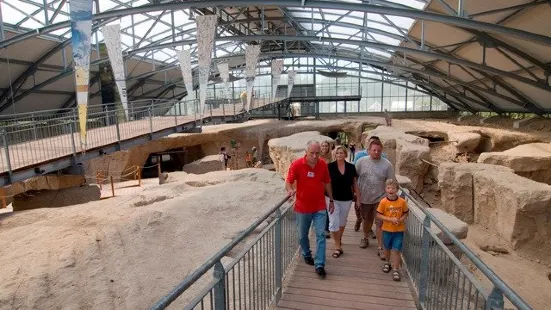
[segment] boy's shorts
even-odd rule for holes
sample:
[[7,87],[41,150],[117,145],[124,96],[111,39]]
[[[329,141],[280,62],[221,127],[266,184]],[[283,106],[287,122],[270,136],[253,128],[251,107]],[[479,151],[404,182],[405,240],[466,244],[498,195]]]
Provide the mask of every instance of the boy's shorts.
[[391,232],[383,231],[383,245],[386,250],[390,250],[401,251],[402,247],[404,232]]

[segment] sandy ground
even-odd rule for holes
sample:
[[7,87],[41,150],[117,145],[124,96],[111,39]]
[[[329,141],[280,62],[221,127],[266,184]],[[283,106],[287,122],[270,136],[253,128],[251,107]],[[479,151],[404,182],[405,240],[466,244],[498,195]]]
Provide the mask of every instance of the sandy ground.
[[[246,169],[238,171],[216,172],[200,175],[174,173],[170,175],[170,183],[158,187],[156,179],[144,180],[144,185],[138,192],[135,188],[117,192],[117,197],[75,206],[55,209],[40,209],[0,215],[0,309],[146,309],[167,293],[189,273],[199,266],[257,218],[283,198],[284,192],[283,180],[276,173],[261,169]],[[181,309],[186,298],[181,298],[174,304]],[[194,295],[200,287],[193,286],[187,296]]]
[[[548,277],[547,273],[551,268],[551,266],[546,266],[535,259],[532,261],[517,256],[514,252],[509,249],[509,254],[505,254],[485,252],[480,249],[480,246],[489,245],[502,247],[506,249],[505,242],[501,242],[497,236],[488,233],[485,229],[472,224],[469,228],[468,238],[463,242],[481,259],[501,278],[534,309],[539,310],[549,309],[551,302],[551,281]],[[482,282],[487,289],[491,290],[492,286],[490,282],[477,270],[476,275]],[[512,305],[506,302],[506,309],[517,309]],[[468,263],[468,260],[462,259],[463,263]]]

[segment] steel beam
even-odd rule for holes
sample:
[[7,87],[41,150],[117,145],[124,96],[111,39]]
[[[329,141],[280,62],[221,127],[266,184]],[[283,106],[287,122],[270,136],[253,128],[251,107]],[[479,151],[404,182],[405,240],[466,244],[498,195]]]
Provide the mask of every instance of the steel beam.
[[542,0],[540,1],[536,1],[523,4],[516,5],[498,9],[490,10],[482,12],[475,13],[469,14],[469,18],[474,18],[489,15],[506,12],[513,11],[519,9],[524,9],[530,7],[532,7],[544,4],[549,4],[549,0]]
[[[379,49],[387,51],[398,51],[407,53],[409,55],[418,55],[446,61],[452,63],[487,72],[497,75],[514,79],[524,83],[547,91],[551,91],[551,86],[545,84],[510,72],[501,70],[485,65],[458,58],[442,53],[433,52],[400,46],[366,41],[342,39],[330,38],[311,36],[284,36],[255,35],[251,36],[235,36],[231,37],[233,41],[256,41],[260,40],[265,41],[295,41],[318,42],[330,42],[338,44],[346,44]],[[134,50],[132,54],[145,52],[162,48],[189,44],[195,42],[194,40],[185,40],[166,43],[155,46],[147,47]],[[216,41],[227,41],[228,37],[220,37],[213,39]]]
[[[443,23],[460,27],[501,34],[507,36],[528,40],[542,44],[551,45],[551,38],[546,36],[490,23],[482,22],[454,16],[447,16],[435,13],[411,9],[388,7],[363,3],[356,3],[334,2],[315,0],[310,0],[304,6],[310,8],[334,9],[352,11],[366,12],[406,17]],[[98,13],[93,16],[93,20],[100,20],[108,18],[119,18],[123,16],[134,14],[140,14],[157,11],[170,10],[177,10],[193,8],[224,7],[242,7],[258,5],[286,7],[300,6],[300,2],[296,0],[237,0],[230,3],[226,0],[213,0],[211,1],[173,2],[167,3],[146,5],[137,7],[109,11]],[[0,48],[8,46],[23,39],[70,27],[70,21],[66,21],[47,26],[15,36],[0,43]]]
[[38,70],[38,66],[58,52],[62,49],[69,45],[70,41],[68,40],[57,45],[44,54],[38,59],[28,68],[15,79],[11,85],[14,90],[13,93],[10,91],[4,91],[0,96],[0,111],[2,111],[10,105],[11,100],[4,101],[10,94],[15,97],[17,95],[18,91],[23,85],[29,76],[33,74]]

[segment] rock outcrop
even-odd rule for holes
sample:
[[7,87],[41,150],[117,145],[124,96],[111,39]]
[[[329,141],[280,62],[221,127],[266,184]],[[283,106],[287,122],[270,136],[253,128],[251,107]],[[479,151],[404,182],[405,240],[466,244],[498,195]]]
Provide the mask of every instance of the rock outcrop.
[[214,171],[218,171],[223,170],[224,165],[221,161],[221,155],[209,155],[184,166],[183,171],[187,173],[202,174]]
[[[446,212],[442,210],[433,208],[426,208],[425,210],[429,212],[439,221],[450,231],[452,235],[459,239],[466,239],[468,232],[468,224],[462,221],[453,215]],[[446,245],[452,245],[453,243],[448,235],[446,234],[434,224],[432,222],[431,227],[431,231]],[[418,207],[410,203],[409,206],[411,212],[410,216],[415,216],[421,224],[423,222],[426,216],[424,212]]]
[[316,131],[308,131],[291,135],[287,137],[272,139],[268,142],[270,156],[274,164],[276,172],[277,172],[284,178],[286,178],[290,164],[296,159],[304,156],[307,143],[312,140],[316,140],[320,142],[327,141],[332,145],[334,141],[330,138],[322,135]]
[[442,207],[445,211],[470,224],[474,224],[474,214],[473,195],[474,191],[473,186],[473,178],[475,173],[479,172],[487,174],[491,174],[494,172],[505,172],[514,173],[511,169],[505,167],[485,164],[463,163],[459,164],[451,163],[440,163],[438,171],[438,185],[441,191],[441,195]]
[[43,191],[45,190],[52,191],[74,187],[78,187],[84,185],[86,182],[85,176],[79,175],[46,175],[34,177],[23,181],[14,183],[4,188],[5,194],[8,198],[7,201],[8,205],[12,201],[11,197],[30,191]]
[[378,136],[381,140],[384,147],[383,151],[387,154],[388,158],[395,167],[395,173],[407,177],[411,180],[411,187],[418,191],[422,190],[423,186],[423,180],[429,166],[426,161],[430,160],[430,149],[428,144],[428,140],[418,137],[390,127],[380,126],[373,130],[364,133],[364,140],[370,136]]
[[117,152],[93,159],[85,163],[86,175],[94,175],[98,171],[102,171],[106,175],[112,175],[116,178],[120,176],[121,172],[134,166],[143,166],[150,154],[184,148],[188,155],[188,162],[192,162],[209,155],[219,154],[221,146],[230,149],[230,140],[237,141],[239,167],[245,167],[245,152],[249,150],[254,146],[258,151],[257,158],[264,164],[269,160],[267,142],[271,139],[287,136],[306,131],[317,131],[323,134],[342,132],[346,133],[351,141],[360,141],[361,131],[364,126],[376,126],[379,118],[366,120],[352,120],[348,121],[338,120],[314,121],[289,121],[267,120],[256,120],[241,124],[205,126],[202,133],[185,133],[175,134],[156,140],[151,141],[124,151]]
[[479,145],[481,141],[481,134],[474,132],[449,132],[448,135],[449,141],[457,141],[452,144],[456,149],[456,153],[474,152]]
[[517,174],[538,182],[542,182],[547,184],[551,184],[551,144],[543,143],[532,143],[530,144],[524,144],[502,152],[490,152],[482,153],[478,159],[478,163],[483,163],[496,165],[500,165],[508,167],[515,171]]
[[495,233],[510,245],[512,249],[522,256],[541,259],[551,263],[551,197],[551,186],[524,178],[516,174],[509,168],[496,165],[472,164],[441,164],[440,169],[440,182],[443,207],[451,213],[472,223],[483,226],[488,230]]
[[34,190],[19,194],[14,196],[12,204],[14,211],[18,211],[42,208],[54,208],[86,203],[92,201],[98,201],[101,197],[101,192],[98,186],[92,185],[87,185],[80,187],[73,187],[56,190],[48,190],[36,191]]

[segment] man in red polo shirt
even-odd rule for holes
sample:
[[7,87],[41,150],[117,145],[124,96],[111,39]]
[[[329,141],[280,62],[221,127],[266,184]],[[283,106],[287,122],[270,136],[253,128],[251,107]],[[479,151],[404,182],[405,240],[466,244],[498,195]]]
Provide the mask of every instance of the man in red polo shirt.
[[[319,141],[311,141],[307,144],[305,156],[296,160],[290,165],[286,181],[286,188],[290,197],[296,194],[296,199],[294,207],[296,214],[297,221],[299,242],[302,250],[302,255],[306,263],[315,266],[315,272],[323,279],[326,275],[325,268],[326,254],[326,245],[325,228],[327,215],[326,211],[325,194],[330,197],[329,212],[332,213],[334,209],[333,198],[331,187],[329,174],[326,162],[319,158],[321,147]],[[316,250],[315,259],[312,259],[308,234],[313,221],[316,237]],[[296,190],[293,188],[296,181]]]

